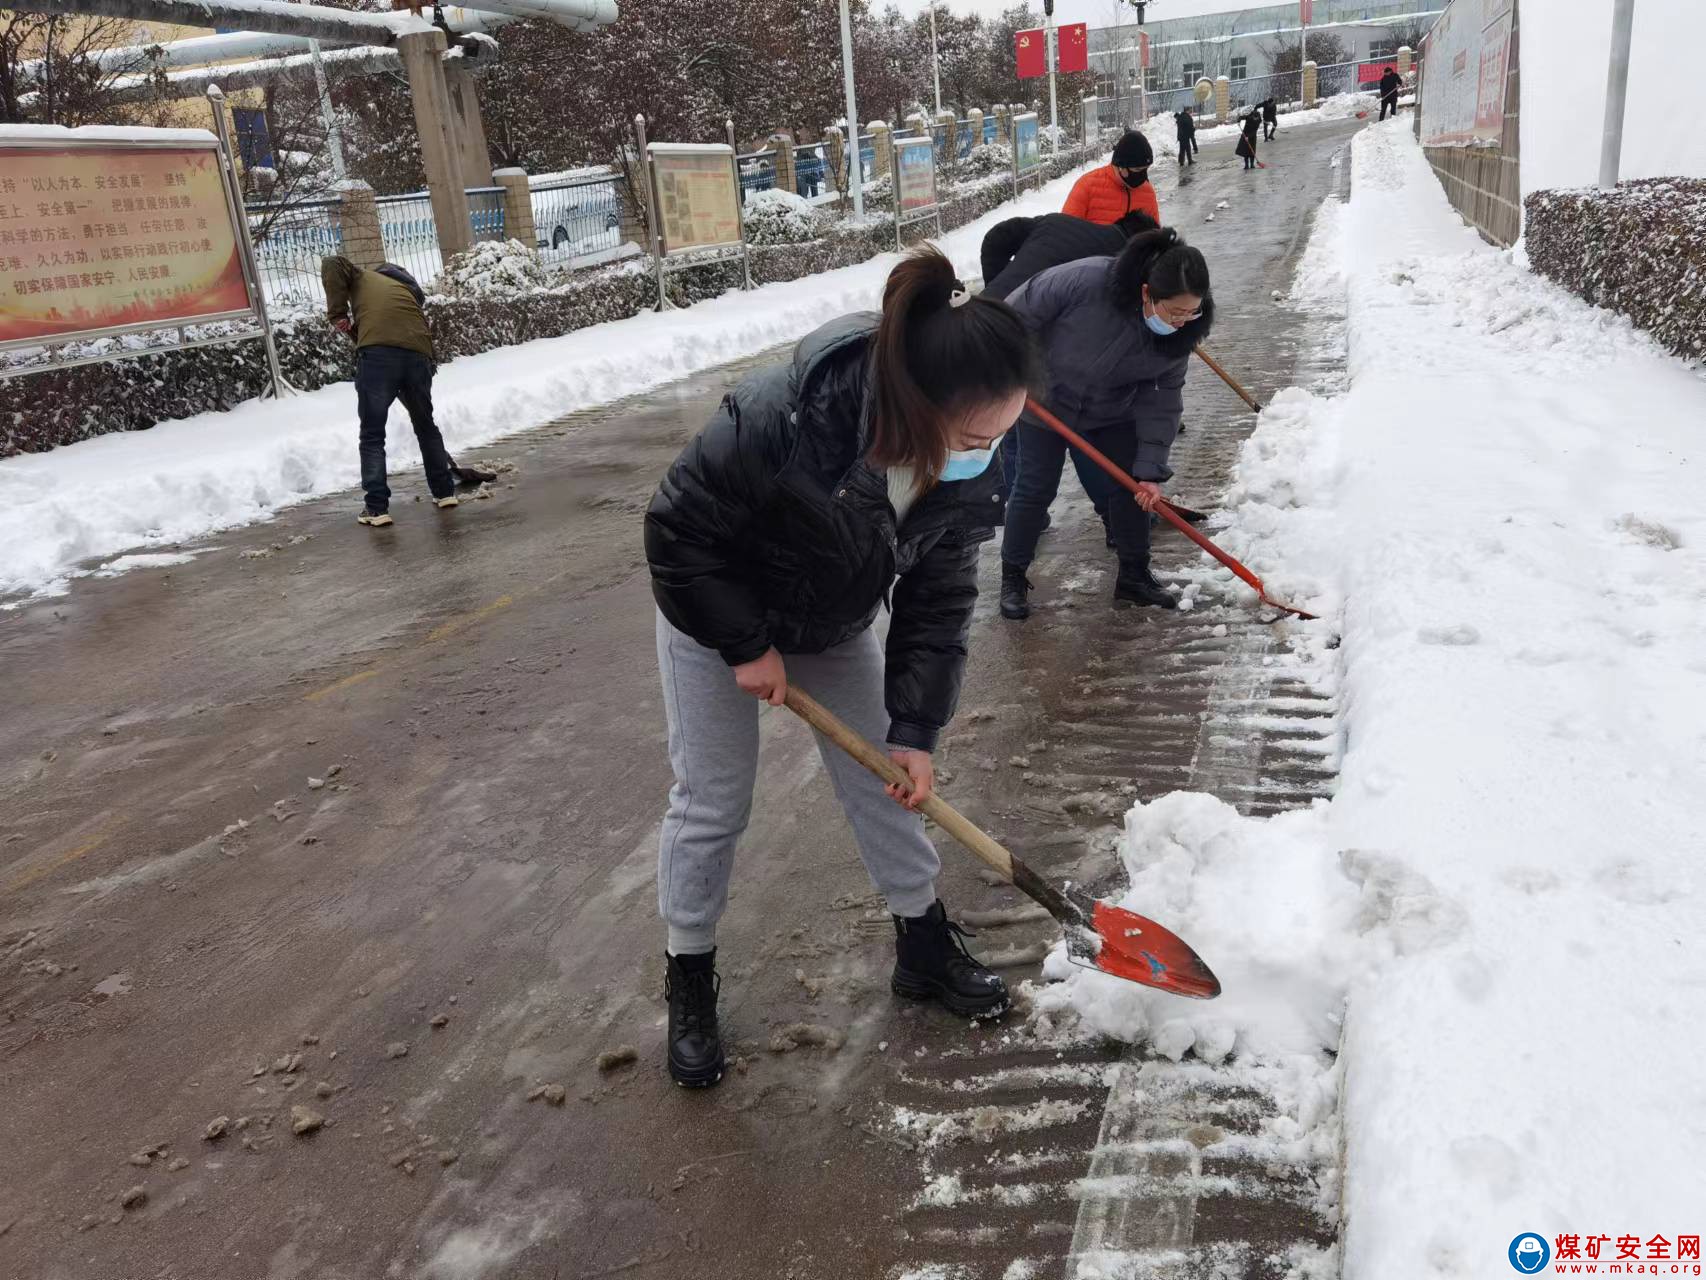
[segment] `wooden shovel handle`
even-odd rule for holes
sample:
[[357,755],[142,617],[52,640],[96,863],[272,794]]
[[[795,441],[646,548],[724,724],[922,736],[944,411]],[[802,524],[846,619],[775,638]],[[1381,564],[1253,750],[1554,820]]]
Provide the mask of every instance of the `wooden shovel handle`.
[[1262,405],[1254,399],[1246,389],[1221,366],[1200,344],[1194,348],[1195,353],[1256,413],[1262,413]]
[[[911,780],[908,774],[884,752],[858,734],[798,686],[790,683],[787,688],[786,705],[815,729],[885,782],[910,788]],[[988,835],[937,794],[933,793],[919,806],[922,812],[1010,883],[1015,880],[1015,858],[1005,847]]]

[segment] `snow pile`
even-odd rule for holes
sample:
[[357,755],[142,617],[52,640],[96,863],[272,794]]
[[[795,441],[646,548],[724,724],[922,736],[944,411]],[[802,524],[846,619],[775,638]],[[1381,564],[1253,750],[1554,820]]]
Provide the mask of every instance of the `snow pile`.
[[756,245],[771,245],[803,243],[818,238],[823,232],[822,223],[812,203],[794,193],[778,188],[770,188],[752,194],[745,204],[743,214],[749,243]]
[[[157,549],[214,531],[264,520],[282,506],[352,487],[359,482],[354,397],[348,382],[277,402],[260,401],[155,426],[147,431],[106,435],[42,453],[0,459],[0,595],[63,591],[68,578],[88,571],[80,562],[136,548]],[[453,455],[520,430],[791,341],[837,315],[876,306],[895,255],[887,254],[853,266],[704,301],[684,310],[644,314],[550,338],[458,358],[440,369],[434,385],[435,418]],[[977,276],[981,238],[997,221],[1058,210],[1078,172],[1074,171],[942,237],[941,243],[963,277]],[[395,406],[387,457],[394,473],[418,468],[418,451],[402,407]]]
[[[1699,944],[1706,931],[1706,660],[1706,522],[1695,477],[1706,384],[1623,321],[1585,305],[1480,241],[1450,209],[1406,125],[1395,121],[1357,135],[1352,203],[1322,220],[1292,296],[1305,305],[1337,295],[1348,315],[1350,390],[1330,400],[1288,391],[1263,416],[1240,461],[1222,538],[1275,588],[1325,617],[1287,626],[1286,675],[1309,675],[1327,654],[1338,663],[1343,756],[1334,800],[1269,820],[1242,819],[1210,797],[1175,794],[1131,811],[1120,849],[1133,885],[1124,903],[1180,930],[1222,975],[1227,994],[1209,1004],[1172,1000],[1079,970],[1037,996],[1043,1017],[1077,1016],[1163,1051],[1295,1067],[1298,1092],[1285,1118],[1303,1141],[1344,1141],[1344,1275],[1464,1276],[1500,1273],[1518,1233],[1667,1237],[1700,1232],[1700,1152],[1706,1140],[1706,975]],[[1328,1092],[1343,1077],[1337,1117]]]
[[447,260],[443,270],[433,285],[433,292],[456,298],[476,298],[511,295],[545,287],[553,282],[538,256],[516,239],[480,241]]

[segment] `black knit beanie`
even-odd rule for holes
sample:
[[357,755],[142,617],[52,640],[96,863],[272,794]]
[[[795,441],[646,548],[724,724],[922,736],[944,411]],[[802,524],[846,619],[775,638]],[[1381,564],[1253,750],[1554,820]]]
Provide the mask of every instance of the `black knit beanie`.
[[1117,167],[1126,168],[1143,168],[1151,165],[1153,161],[1153,152],[1150,142],[1144,134],[1138,131],[1128,131],[1123,134],[1114,147],[1112,155],[1112,164]]

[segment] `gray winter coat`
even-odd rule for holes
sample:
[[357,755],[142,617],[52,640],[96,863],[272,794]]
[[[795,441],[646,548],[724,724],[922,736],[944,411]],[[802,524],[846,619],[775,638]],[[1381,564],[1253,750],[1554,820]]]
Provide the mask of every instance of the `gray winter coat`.
[[1136,430],[1138,443],[1132,474],[1136,479],[1163,482],[1173,475],[1167,457],[1180,425],[1187,368],[1192,348],[1207,335],[1213,318],[1212,298],[1204,298],[1201,317],[1170,335],[1158,336],[1148,329],[1138,304],[1118,300],[1136,298],[1140,281],[1121,279],[1121,269],[1132,270],[1127,253],[1116,259],[1090,258],[1042,271],[1007,298],[1037,335],[1047,367],[1047,393],[1042,403],[1080,432],[1128,424]]

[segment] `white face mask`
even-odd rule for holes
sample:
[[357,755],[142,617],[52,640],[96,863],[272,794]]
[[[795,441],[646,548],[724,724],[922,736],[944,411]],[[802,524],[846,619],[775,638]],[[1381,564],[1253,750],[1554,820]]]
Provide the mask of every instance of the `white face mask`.
[[950,450],[940,478],[944,482],[968,480],[979,476],[988,468],[1001,444],[1002,437],[997,437],[985,448],[973,450]]

